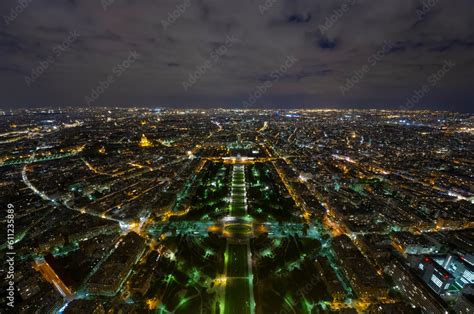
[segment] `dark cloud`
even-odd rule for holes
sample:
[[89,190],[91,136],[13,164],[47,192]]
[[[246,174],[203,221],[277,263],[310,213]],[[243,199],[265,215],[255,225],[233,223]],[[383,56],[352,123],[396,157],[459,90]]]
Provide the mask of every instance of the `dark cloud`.
[[119,41],[123,38],[122,37],[114,33],[109,30],[107,30],[107,31],[101,34],[96,34],[98,35],[91,36],[91,38],[96,39],[102,40]]
[[307,13],[309,14],[294,14],[289,16],[287,20],[290,23],[309,23],[311,20],[311,13]]
[[[444,60],[450,60],[456,64],[416,106],[427,108],[472,111],[474,64],[474,3],[470,0],[439,0],[430,7],[422,0],[320,0],[243,0],[239,1],[215,0],[114,0],[104,7],[102,1],[53,0],[31,1],[25,8],[16,0],[5,0],[0,3],[0,64],[1,107],[57,104],[82,105],[86,96],[135,50],[141,56],[97,99],[96,104],[137,105],[167,105],[212,106],[239,105],[290,56],[297,58],[297,62],[281,75],[258,101],[256,105],[273,104],[277,106],[398,107],[442,67]],[[25,77],[51,56],[55,59],[29,88],[25,83]],[[339,88],[364,66],[369,67],[362,78],[344,95]],[[81,35],[57,56],[53,51],[75,31]],[[200,70],[198,80],[186,92],[183,88],[183,83]],[[228,44],[226,38],[239,33],[239,40]],[[390,43],[390,49],[381,50],[386,42]]]
[[322,49],[335,49],[337,45],[337,44],[336,40],[330,40],[327,38],[322,37],[318,42],[319,47]]
[[21,70],[16,67],[3,66],[1,67],[0,68],[0,72],[8,72],[6,73],[10,72],[17,73],[21,74],[22,72]]
[[468,49],[474,47],[474,40],[450,39],[452,40],[447,40],[440,43],[431,49],[432,51],[441,52],[445,52],[445,51],[459,47],[460,48],[464,48]]

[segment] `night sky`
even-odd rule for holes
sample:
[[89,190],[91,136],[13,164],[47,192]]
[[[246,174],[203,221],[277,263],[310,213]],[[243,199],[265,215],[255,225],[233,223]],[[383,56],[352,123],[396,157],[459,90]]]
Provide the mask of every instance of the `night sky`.
[[470,0],[241,0],[19,0],[1,0],[0,5],[0,106],[4,108],[69,105],[220,107],[296,108],[300,107],[441,109],[472,112],[474,93],[474,1]]

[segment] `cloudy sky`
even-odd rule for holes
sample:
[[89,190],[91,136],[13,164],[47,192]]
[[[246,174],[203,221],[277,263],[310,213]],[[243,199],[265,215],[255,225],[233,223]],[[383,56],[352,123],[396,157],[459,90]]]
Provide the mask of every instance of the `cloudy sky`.
[[468,0],[177,0],[1,0],[0,5],[0,108],[48,105],[123,105],[212,107],[318,107],[429,108],[472,112],[474,93],[474,1]]

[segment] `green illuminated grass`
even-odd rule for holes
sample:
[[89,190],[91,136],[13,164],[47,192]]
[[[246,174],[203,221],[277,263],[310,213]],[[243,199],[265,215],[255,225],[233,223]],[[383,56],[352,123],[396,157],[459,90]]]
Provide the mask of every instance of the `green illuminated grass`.
[[249,290],[248,279],[233,279],[228,279],[227,284],[225,303],[225,314],[241,314],[250,313],[250,299]]
[[247,249],[246,245],[236,244],[229,244],[228,251],[228,268],[227,277],[244,277],[248,276],[248,272]]

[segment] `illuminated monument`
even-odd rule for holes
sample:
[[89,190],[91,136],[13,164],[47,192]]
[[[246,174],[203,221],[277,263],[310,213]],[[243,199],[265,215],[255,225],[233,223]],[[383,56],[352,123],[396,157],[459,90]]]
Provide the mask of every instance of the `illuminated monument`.
[[152,145],[152,144],[147,138],[143,133],[139,144],[140,147],[151,147]]

